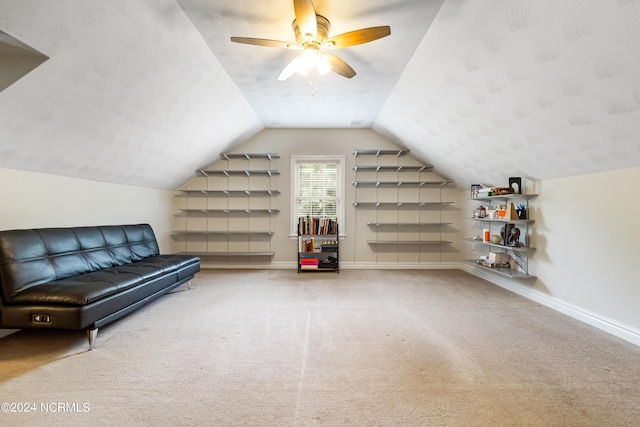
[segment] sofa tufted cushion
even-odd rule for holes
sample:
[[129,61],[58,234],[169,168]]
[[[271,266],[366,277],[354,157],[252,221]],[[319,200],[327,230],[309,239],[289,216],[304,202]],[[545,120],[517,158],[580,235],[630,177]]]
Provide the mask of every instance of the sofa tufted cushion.
[[145,304],[187,282],[200,270],[200,258],[186,254],[161,255],[152,228],[147,224],[132,225],[0,231],[0,328],[83,329],[89,331],[89,344],[93,348],[97,329],[130,313]]
[[[152,228],[147,224],[133,225],[63,228],[49,228],[33,230],[13,230],[0,232],[0,271],[1,297],[5,304],[12,303],[18,294],[38,285],[51,284],[69,278],[137,262],[159,254],[159,249]],[[110,286],[121,287],[127,285],[126,275],[115,281],[108,280],[102,285],[92,284],[98,290],[88,293],[96,296],[110,294]],[[76,304],[80,302],[74,297],[61,296],[59,302]],[[139,281],[144,269],[139,269],[137,273],[129,273]],[[33,291],[40,298],[44,298],[40,292]],[[30,291],[24,298],[32,298]],[[113,270],[114,275],[121,274],[117,270]]]

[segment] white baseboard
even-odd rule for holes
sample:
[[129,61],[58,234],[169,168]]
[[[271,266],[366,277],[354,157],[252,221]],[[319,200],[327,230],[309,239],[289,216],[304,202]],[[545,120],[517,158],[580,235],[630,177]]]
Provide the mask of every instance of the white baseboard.
[[483,269],[475,268],[471,265],[461,263],[459,268],[474,275],[540,304],[604,331],[633,344],[640,346],[640,330],[607,317],[543,293],[525,285],[527,282],[523,282],[516,279],[512,279],[494,274]]
[[358,263],[348,262],[350,263],[340,262],[340,269],[369,270],[404,270],[421,269],[425,270],[432,269],[459,269],[459,263],[428,263],[424,262],[420,263],[378,263],[374,262],[368,263]]
[[[364,263],[340,262],[340,270],[400,270],[423,269],[460,269],[459,263]],[[206,269],[268,269],[281,270],[290,269],[297,270],[297,263],[295,262],[276,262],[260,264],[252,263],[201,264],[201,268]]]
[[249,270],[254,269],[267,270],[274,270],[297,269],[297,263],[293,262],[271,262],[269,263],[222,263],[218,264],[208,263],[202,263],[201,266],[202,269],[238,269]]

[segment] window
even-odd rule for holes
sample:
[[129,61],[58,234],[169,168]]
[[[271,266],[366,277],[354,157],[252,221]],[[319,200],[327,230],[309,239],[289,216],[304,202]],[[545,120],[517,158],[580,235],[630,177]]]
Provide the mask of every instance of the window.
[[297,235],[298,218],[304,216],[324,218],[328,218],[338,221],[340,234],[344,235],[344,225],[342,220],[344,216],[344,156],[321,156],[317,157],[299,156],[292,156],[292,202],[291,235]]

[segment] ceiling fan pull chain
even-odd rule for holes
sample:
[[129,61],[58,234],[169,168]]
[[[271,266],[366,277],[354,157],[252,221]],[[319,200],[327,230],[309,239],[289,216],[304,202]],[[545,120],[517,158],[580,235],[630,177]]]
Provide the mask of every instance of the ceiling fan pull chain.
[[313,82],[314,81],[310,80],[311,93],[311,97],[314,97],[315,96]]

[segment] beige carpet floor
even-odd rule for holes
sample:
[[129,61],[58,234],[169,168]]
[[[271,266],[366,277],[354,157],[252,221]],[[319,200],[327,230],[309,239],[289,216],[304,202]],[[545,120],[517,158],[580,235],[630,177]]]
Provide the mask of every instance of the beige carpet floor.
[[88,352],[84,333],[60,331],[21,331],[0,339],[0,402],[13,403],[11,413],[3,403],[0,425],[22,426],[135,425],[166,426],[640,426],[640,348],[460,271],[369,271],[345,270],[338,273],[299,273],[289,270],[240,271],[206,270],[195,277],[190,292],[183,287],[99,331],[96,350]]

